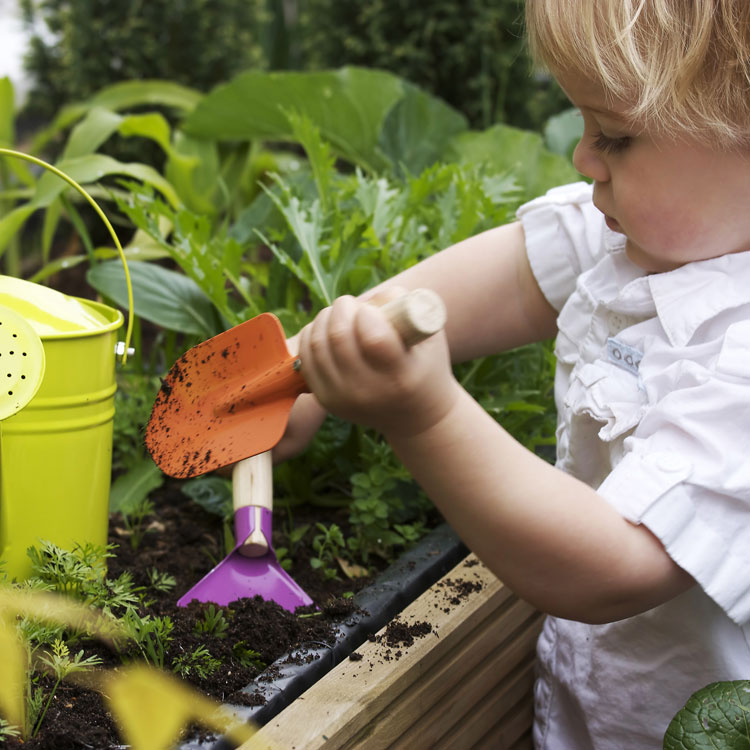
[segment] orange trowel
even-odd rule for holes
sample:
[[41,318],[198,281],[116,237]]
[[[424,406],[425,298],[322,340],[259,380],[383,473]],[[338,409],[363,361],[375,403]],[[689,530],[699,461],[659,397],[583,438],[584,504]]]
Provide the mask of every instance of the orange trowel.
[[[277,317],[266,312],[188,350],[170,369],[156,398],[146,432],[146,445],[155,461],[165,473],[178,478],[190,477],[233,464],[233,485],[235,546],[232,552],[177,602],[182,607],[194,600],[227,604],[237,599],[259,595],[291,611],[312,601],[280,565],[271,544],[272,479],[271,450],[283,435],[292,405],[299,394],[308,390],[300,372],[300,360],[288,353],[285,335]],[[381,307],[408,347],[438,332],[445,324],[445,308],[439,296],[427,290],[415,290]]]
[[[178,478],[194,477],[271,449],[278,443],[284,433],[292,406],[298,395],[308,390],[300,371],[300,360],[288,353],[285,334],[277,317],[269,313],[264,313],[193,347],[177,360],[163,380],[146,429],[145,444],[155,462],[166,474]],[[440,297],[430,290],[418,289],[380,306],[408,347],[430,336],[444,327],[445,309]]]

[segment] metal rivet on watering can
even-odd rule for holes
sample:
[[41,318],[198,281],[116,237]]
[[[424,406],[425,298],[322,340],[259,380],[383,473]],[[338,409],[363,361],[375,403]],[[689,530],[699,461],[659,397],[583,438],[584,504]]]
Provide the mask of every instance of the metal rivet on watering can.
[[[0,560],[5,561],[5,572],[12,578],[22,579],[31,572],[26,549],[46,539],[66,549],[83,542],[106,545],[114,410],[116,333],[123,321],[122,313],[105,305],[69,296],[30,282],[0,275],[0,304],[25,319],[41,341],[46,365],[39,389],[22,410],[3,421],[0,443]],[[18,358],[19,351],[4,346],[0,332],[0,385],[6,361]]]

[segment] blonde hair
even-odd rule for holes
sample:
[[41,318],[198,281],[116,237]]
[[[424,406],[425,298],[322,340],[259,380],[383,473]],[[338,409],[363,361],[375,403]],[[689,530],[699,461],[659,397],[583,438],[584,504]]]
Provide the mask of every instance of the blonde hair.
[[640,125],[676,135],[685,134],[728,148],[750,146],[750,0],[526,0],[526,19],[531,51],[536,60],[554,74],[575,73],[597,81],[611,97],[629,104],[628,115]]

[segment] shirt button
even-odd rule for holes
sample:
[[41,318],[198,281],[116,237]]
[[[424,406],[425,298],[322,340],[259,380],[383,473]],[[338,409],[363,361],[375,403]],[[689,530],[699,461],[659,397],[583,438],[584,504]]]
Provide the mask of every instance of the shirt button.
[[689,464],[685,459],[673,454],[667,454],[656,457],[656,466],[663,471],[671,473],[682,471],[689,468]]

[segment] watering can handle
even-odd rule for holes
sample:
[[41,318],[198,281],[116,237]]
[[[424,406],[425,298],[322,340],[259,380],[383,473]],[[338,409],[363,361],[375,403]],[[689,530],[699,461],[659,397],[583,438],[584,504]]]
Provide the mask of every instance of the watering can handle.
[[121,362],[126,363],[132,337],[134,308],[132,285],[126,258],[121,244],[113,227],[98,204],[84,188],[68,175],[52,165],[34,156],[8,148],[0,148],[0,155],[15,157],[32,163],[60,177],[84,197],[102,220],[114,242],[124,269],[128,296],[128,320]]

